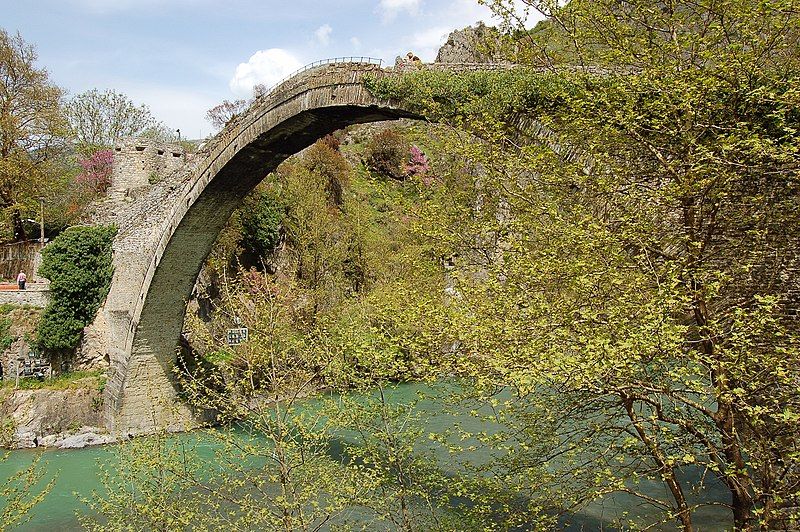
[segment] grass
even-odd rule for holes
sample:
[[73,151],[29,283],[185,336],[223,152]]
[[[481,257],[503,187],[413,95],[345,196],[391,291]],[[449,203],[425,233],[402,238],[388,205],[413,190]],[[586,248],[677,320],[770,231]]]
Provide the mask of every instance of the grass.
[[2,316],[0,319],[0,350],[6,350],[11,346],[15,339],[10,333],[10,329],[12,322],[10,318],[6,316]]
[[[36,390],[40,389],[53,390],[68,390],[92,388],[103,391],[106,380],[106,375],[101,372],[78,371],[61,374],[51,379],[40,380],[33,378],[21,378],[16,389],[27,390]],[[7,389],[15,389],[15,384],[14,380],[8,380],[3,382],[0,388]]]

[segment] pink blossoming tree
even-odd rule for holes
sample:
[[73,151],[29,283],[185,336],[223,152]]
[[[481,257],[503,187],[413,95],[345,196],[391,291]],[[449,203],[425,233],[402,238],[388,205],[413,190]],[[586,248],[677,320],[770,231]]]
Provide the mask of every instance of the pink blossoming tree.
[[110,150],[100,150],[95,152],[87,158],[78,161],[82,168],[82,172],[76,177],[76,182],[89,188],[98,193],[103,193],[107,190],[111,183],[111,177],[113,165],[113,152]]
[[406,166],[406,174],[411,177],[415,176],[419,176],[422,181],[425,185],[430,186],[433,182],[433,177],[428,175],[430,167],[427,157],[422,150],[415,145],[412,145],[410,149],[410,159]]

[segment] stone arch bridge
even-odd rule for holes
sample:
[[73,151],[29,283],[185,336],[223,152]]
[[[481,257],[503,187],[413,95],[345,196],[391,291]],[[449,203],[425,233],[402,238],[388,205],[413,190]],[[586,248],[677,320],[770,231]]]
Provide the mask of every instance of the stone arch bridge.
[[[218,235],[241,200],[281,162],[327,134],[352,124],[418,117],[395,102],[379,100],[365,89],[364,78],[401,75],[403,69],[382,69],[377,61],[363,59],[323,62],[299,72],[259,98],[184,165],[184,155],[178,146],[167,148],[143,143],[121,144],[115,147],[123,163],[115,167],[108,201],[99,208],[96,223],[114,223],[120,229],[114,243],[114,276],[107,299],[93,324],[86,330],[86,341],[107,359],[111,369],[105,390],[106,426],[116,435],[146,433],[161,429],[176,431],[191,427],[193,415],[178,399],[171,374],[188,301],[200,269]],[[423,67],[454,71],[506,69],[503,65],[441,64]],[[169,176],[152,185],[154,170]]]

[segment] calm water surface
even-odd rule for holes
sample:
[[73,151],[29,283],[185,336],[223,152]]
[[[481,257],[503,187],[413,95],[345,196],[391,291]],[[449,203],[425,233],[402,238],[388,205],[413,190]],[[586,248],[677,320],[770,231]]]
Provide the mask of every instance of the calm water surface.
[[[91,497],[93,492],[102,494],[104,490],[100,480],[100,463],[113,464],[116,460],[113,447],[98,447],[80,450],[57,450],[47,451],[21,450],[10,453],[9,459],[0,464],[0,478],[5,478],[28,465],[35,456],[42,454],[43,483],[55,477],[55,485],[44,501],[33,509],[31,520],[15,530],[24,531],[60,531],[81,530],[75,513],[85,513],[88,509],[79,499]],[[646,517],[654,515],[652,509],[631,496],[616,495],[592,504],[573,517],[568,525],[563,523],[568,530],[610,530],[608,523],[627,511],[629,518],[650,522]],[[416,408],[425,415],[427,431],[444,433],[457,420],[469,428],[476,429],[481,428],[465,409],[462,415],[445,411],[439,402],[423,401]],[[730,518],[728,511],[717,507],[710,507],[695,514],[694,519],[699,531],[715,531],[726,530],[726,525]],[[200,457],[213,463],[214,452],[222,447],[218,441],[200,431],[176,436],[194,448]],[[387,400],[391,402],[409,402],[415,399],[419,393],[435,393],[434,389],[425,385],[405,384],[387,391]],[[726,501],[726,492],[722,486],[712,483],[702,496],[717,501]],[[652,496],[667,497],[663,485],[655,483],[644,488]],[[660,530],[674,530],[674,524],[667,523]]]

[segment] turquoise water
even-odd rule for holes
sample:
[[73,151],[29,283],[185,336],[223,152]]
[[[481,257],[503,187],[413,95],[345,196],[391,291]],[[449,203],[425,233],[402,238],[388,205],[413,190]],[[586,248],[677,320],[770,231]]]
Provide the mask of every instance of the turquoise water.
[[40,487],[55,478],[55,484],[45,500],[34,508],[31,521],[18,527],[17,530],[40,531],[73,530],[79,529],[75,512],[83,508],[78,497],[90,497],[93,490],[101,490],[97,464],[99,460],[107,460],[111,453],[105,448],[92,448],[88,449],[57,451],[46,451],[22,450],[12,452],[7,460],[0,464],[0,478],[6,478],[16,471],[26,468],[36,456],[41,456],[41,464],[44,474]]
[[[15,472],[28,466],[36,456],[40,456],[44,475],[42,484],[55,478],[55,485],[44,501],[33,509],[30,521],[14,529],[24,531],[81,530],[75,513],[86,513],[89,509],[79,499],[92,497],[94,492],[102,495],[103,487],[100,478],[100,463],[112,469],[116,459],[114,446],[79,450],[49,451],[22,450],[10,453],[9,458],[0,464],[0,478],[6,478]],[[653,509],[631,496],[613,495],[591,504],[561,524],[569,530],[608,530],[609,523],[626,511],[629,519],[643,523],[652,521]],[[415,409],[425,421],[425,429],[430,432],[443,434],[457,422],[468,430],[478,430],[487,426],[470,416],[467,409],[462,412],[447,412],[439,402],[426,400],[419,403]],[[213,464],[215,450],[221,449],[222,444],[202,431],[176,436],[203,460]],[[728,512],[718,507],[709,507],[693,515],[697,529],[707,531],[724,530],[730,518]],[[403,385],[387,391],[387,401],[392,402],[412,402],[419,393],[436,393],[436,389],[421,385]],[[700,496],[705,500],[725,501],[726,493],[722,486],[711,482]],[[648,495],[666,497],[665,488],[658,482],[643,486]],[[318,405],[318,401],[309,401],[306,408],[313,411]],[[476,452],[473,460],[479,462],[489,458]],[[674,523],[666,523],[661,530],[674,530]],[[447,460],[446,453],[439,453],[438,459]]]

